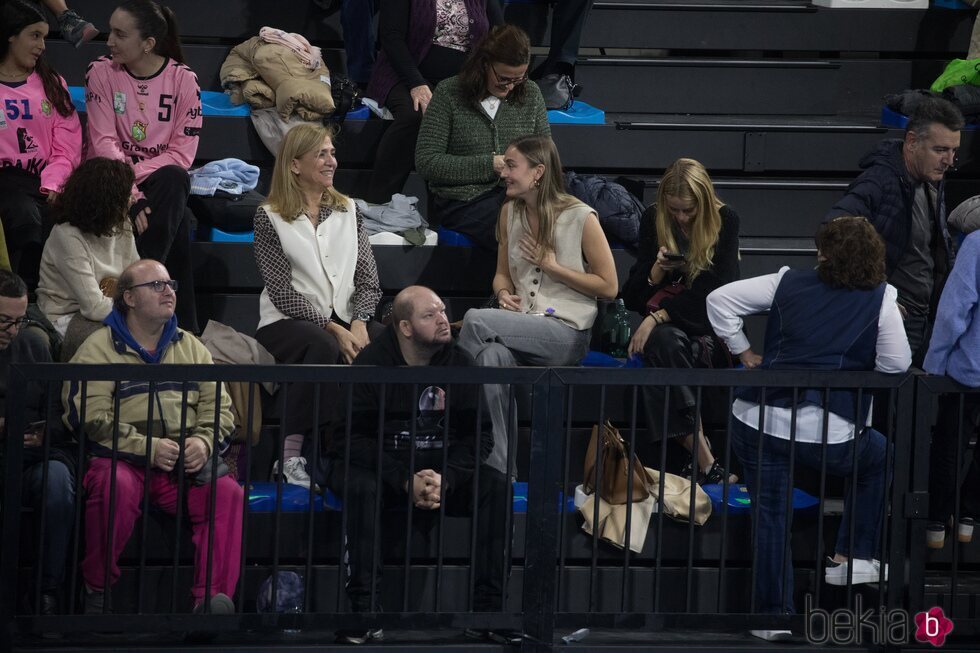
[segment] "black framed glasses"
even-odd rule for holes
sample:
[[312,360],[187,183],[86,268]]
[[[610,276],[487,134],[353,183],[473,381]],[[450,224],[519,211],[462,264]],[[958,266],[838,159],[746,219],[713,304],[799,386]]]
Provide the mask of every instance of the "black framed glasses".
[[150,287],[155,293],[163,293],[166,287],[168,287],[176,293],[178,289],[178,282],[175,280],[156,280],[130,286],[127,290],[132,290],[141,287]]
[[8,331],[11,327],[15,327],[19,330],[22,329],[32,323],[32,320],[26,316],[13,319],[8,318],[4,319],[0,319],[0,331]]
[[494,66],[491,63],[489,66],[498,84],[502,86],[515,86],[523,83],[529,78],[527,73],[518,77],[509,77],[501,76],[496,70]]

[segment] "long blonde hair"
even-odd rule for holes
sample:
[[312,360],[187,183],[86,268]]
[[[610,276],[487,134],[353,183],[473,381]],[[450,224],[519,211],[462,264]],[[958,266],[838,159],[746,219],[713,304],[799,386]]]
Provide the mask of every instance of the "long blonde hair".
[[[555,251],[555,225],[560,213],[569,207],[581,201],[566,193],[560,159],[555,145],[550,137],[538,135],[526,135],[514,139],[507,148],[513,147],[527,159],[530,169],[540,165],[544,165],[544,172],[539,181],[535,210],[538,220],[537,242],[550,250]],[[526,202],[522,199],[516,197],[514,209],[521,215],[525,228],[529,228],[527,217]]]
[[715,193],[710,177],[702,164],[694,159],[680,158],[667,168],[660,182],[656,200],[656,229],[660,246],[666,247],[670,252],[678,252],[678,247],[675,235],[676,224],[669,214],[667,204],[667,196],[695,202],[696,214],[690,224],[689,249],[686,253],[685,273],[688,285],[700,274],[711,267],[721,228],[720,208],[724,205]]
[[[305,214],[306,208],[302,191],[295,175],[290,168],[293,160],[313,151],[319,151],[325,138],[329,137],[333,141],[335,130],[315,123],[301,123],[288,131],[282,141],[275,163],[268,200],[270,207],[286,221],[291,222]],[[347,207],[347,197],[331,186],[323,192],[320,204],[334,210],[345,211]],[[317,216],[309,216],[315,220]]]

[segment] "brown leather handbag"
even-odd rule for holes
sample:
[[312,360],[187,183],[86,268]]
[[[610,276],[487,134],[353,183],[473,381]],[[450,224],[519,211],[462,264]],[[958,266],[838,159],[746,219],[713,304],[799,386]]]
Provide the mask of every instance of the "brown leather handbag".
[[[627,504],[627,490],[629,486],[629,462],[625,444],[618,430],[608,421],[602,427],[602,438],[600,463],[601,469],[599,497],[609,504],[618,505]],[[634,453],[633,457],[631,501],[637,502],[647,499],[651,494],[653,483],[645,467]],[[584,491],[589,494],[595,492],[596,482],[596,451],[599,446],[599,424],[593,427],[584,463]]]

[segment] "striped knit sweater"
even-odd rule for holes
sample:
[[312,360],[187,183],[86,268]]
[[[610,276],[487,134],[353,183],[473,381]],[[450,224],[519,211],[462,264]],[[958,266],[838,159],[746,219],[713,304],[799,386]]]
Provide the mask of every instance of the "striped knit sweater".
[[451,77],[438,84],[423,118],[416,147],[416,168],[436,196],[452,200],[467,201],[493,188],[500,180],[493,167],[493,154],[503,154],[509,142],[518,137],[531,134],[551,135],[543,98],[537,84],[528,82],[525,104],[517,104],[507,101],[502,102],[493,120],[482,111],[464,102],[458,91],[458,77]]

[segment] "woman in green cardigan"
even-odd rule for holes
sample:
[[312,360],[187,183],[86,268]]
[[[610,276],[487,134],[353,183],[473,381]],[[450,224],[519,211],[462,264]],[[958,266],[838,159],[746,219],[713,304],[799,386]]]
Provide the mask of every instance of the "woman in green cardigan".
[[536,84],[527,82],[527,71],[530,60],[530,43],[526,34],[515,25],[494,27],[474,50],[458,75],[445,80],[438,85],[422,121],[416,149],[416,169],[426,181],[433,196],[430,206],[430,222],[464,234],[484,249],[497,250],[495,227],[504,198],[504,190],[500,183],[504,152],[509,143],[520,136],[535,134],[550,136],[547,114],[541,93]]

